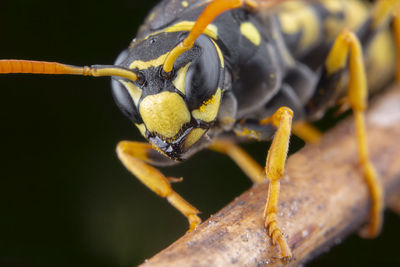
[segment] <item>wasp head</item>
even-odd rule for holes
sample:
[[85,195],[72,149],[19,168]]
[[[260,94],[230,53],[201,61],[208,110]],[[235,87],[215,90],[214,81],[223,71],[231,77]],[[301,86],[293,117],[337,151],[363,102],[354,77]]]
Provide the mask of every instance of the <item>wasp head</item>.
[[143,136],[153,144],[155,148],[170,158],[181,161],[183,155],[191,148],[197,144],[216,120],[222,95],[222,89],[224,78],[223,60],[222,55],[216,43],[206,36],[200,36],[192,48],[178,57],[171,72],[167,73],[163,72],[163,65],[168,54],[179,42],[184,36],[178,33],[169,33],[163,32],[138,41],[134,40],[129,48],[121,53],[115,64],[122,67],[128,68],[138,74],[138,80],[134,82],[123,78],[113,77],[112,84],[112,90],[115,101],[121,110],[139,129]]

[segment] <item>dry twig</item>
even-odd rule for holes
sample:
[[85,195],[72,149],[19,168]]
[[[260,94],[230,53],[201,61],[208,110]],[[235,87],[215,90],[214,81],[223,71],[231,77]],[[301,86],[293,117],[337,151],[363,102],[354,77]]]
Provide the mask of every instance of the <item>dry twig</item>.
[[[283,230],[288,236],[288,242],[293,251],[294,259],[289,265],[297,265],[308,260],[334,243],[334,240],[342,239],[352,232],[358,229],[367,221],[370,203],[368,192],[359,167],[352,120],[347,119],[325,135],[321,143],[317,145],[308,145],[299,152],[289,158],[285,176],[282,181],[278,216]],[[267,183],[253,187],[206,221],[192,232],[188,233],[164,250],[146,262],[142,266],[262,266],[282,266],[282,262],[275,257],[279,255],[277,247],[272,245],[264,229],[262,216],[267,192]],[[379,98],[369,110],[367,118],[370,150],[372,159],[383,181],[388,199],[392,207],[400,211],[400,126],[400,88],[394,88]]]

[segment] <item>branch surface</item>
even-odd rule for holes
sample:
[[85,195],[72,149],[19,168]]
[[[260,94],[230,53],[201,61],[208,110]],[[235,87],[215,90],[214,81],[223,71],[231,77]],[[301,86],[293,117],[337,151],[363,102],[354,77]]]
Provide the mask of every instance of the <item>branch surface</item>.
[[[307,261],[356,230],[368,221],[370,202],[368,191],[359,166],[352,119],[346,119],[326,134],[318,145],[308,145],[288,159],[285,176],[281,180],[278,216],[281,227],[286,235],[295,259],[289,263],[291,267]],[[142,266],[261,266],[281,266],[284,264],[276,257],[280,255],[278,248],[272,244],[264,228],[263,212],[267,194],[267,181],[250,189],[203,223],[195,230],[186,234],[167,248],[145,262]],[[386,197],[392,208],[400,213],[400,88],[396,87],[385,93],[377,99],[368,111],[367,120],[369,147],[372,161],[377,169],[386,190]]]

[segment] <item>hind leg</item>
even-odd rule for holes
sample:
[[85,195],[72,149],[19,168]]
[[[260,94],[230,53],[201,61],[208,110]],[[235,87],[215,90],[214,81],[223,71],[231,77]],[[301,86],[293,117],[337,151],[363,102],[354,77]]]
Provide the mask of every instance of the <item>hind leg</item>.
[[383,196],[383,188],[377,173],[373,165],[370,160],[369,156],[365,123],[365,112],[367,105],[368,92],[363,57],[362,47],[356,35],[348,30],[343,30],[337,38],[326,60],[325,65],[324,73],[318,85],[324,88],[324,84],[332,84],[345,69],[349,68],[349,82],[347,100],[354,114],[356,135],[360,164],[364,173],[364,178],[369,190],[372,201],[370,225],[367,230],[362,233],[367,237],[374,237],[378,235],[381,229],[382,223],[384,201]]

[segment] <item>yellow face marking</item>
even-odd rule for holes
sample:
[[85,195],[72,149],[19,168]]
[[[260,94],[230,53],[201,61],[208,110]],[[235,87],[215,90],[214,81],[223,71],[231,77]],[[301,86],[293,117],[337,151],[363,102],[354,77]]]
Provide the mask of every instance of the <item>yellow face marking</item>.
[[194,129],[188,134],[188,135],[184,143],[184,150],[186,150],[188,149],[192,146],[203,136],[206,131],[206,130],[198,128]]
[[136,105],[137,105],[142,95],[142,90],[139,88],[134,84],[133,83],[121,80],[119,81],[124,85],[131,97],[135,104]]
[[182,97],[181,97],[176,93],[166,91],[155,95],[146,96],[142,101],[139,108],[140,114],[148,131],[156,133],[167,138],[173,138],[178,134],[184,124],[190,122],[191,116]]
[[179,69],[176,77],[173,81],[173,85],[181,92],[185,95],[185,83],[186,73],[191,63],[189,63],[183,67]]
[[146,128],[144,124],[143,123],[141,124],[135,124],[136,126],[139,130],[143,137],[144,135],[145,137],[146,129]]
[[259,32],[255,26],[250,22],[245,22],[240,25],[240,30],[242,35],[243,35],[251,42],[256,46],[259,46],[261,42],[261,36]]
[[211,39],[211,40],[216,48],[221,64],[221,65],[224,69],[224,59],[221,51],[219,47],[215,42],[215,41]]
[[[144,38],[146,39],[152,36],[156,35],[162,32],[171,32],[190,31],[193,27],[195,23],[196,22],[190,21],[181,21],[176,24],[166,28],[166,29],[152,33]],[[203,33],[204,34],[213,39],[216,40],[218,39],[218,28],[213,24],[209,24],[206,28]]]
[[184,8],[185,6],[185,8],[189,6],[187,5],[189,5],[187,1],[182,1],[181,3]]
[[210,122],[214,120],[215,120],[216,116],[217,116],[220,104],[221,96],[221,90],[222,89],[218,88],[215,94],[208,100],[204,102],[200,108],[192,111],[192,114],[194,118],[201,120],[205,122]]
[[169,52],[168,52],[164,54],[155,59],[147,61],[136,60],[132,62],[130,66],[128,67],[131,69],[137,69],[142,70],[147,69],[151,67],[157,67],[163,65],[167,56]]

